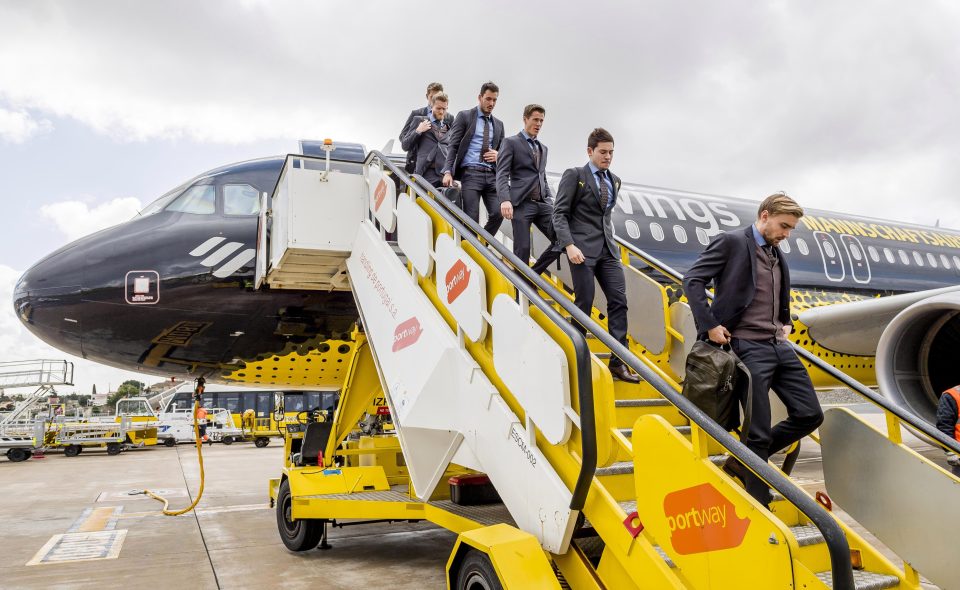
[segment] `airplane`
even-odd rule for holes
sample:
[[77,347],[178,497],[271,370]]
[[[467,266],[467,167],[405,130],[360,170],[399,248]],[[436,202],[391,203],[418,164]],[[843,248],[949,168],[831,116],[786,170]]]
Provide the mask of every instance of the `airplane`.
[[[214,382],[298,386],[331,391],[340,388],[359,315],[350,290],[275,290],[255,288],[255,269],[261,196],[274,192],[285,158],[276,156],[228,165],[198,175],[146,206],[134,219],[74,241],[41,259],[21,276],[14,291],[14,309],[25,326],[40,339],[63,351],[114,367],[166,376],[202,376]],[[960,366],[954,362],[960,334],[960,231],[808,209],[796,231],[779,245],[789,262],[794,291],[792,306],[799,324],[791,339],[868,385],[879,384],[884,394],[932,421],[939,393],[960,381]],[[755,221],[757,201],[623,183],[613,221],[618,237],[683,273],[714,236]],[[366,150],[359,144],[337,143],[330,160],[334,169],[360,175]],[[321,142],[301,141],[300,153],[322,157]],[[833,381],[814,382],[820,388],[837,386]],[[550,174],[555,189],[560,175]]]

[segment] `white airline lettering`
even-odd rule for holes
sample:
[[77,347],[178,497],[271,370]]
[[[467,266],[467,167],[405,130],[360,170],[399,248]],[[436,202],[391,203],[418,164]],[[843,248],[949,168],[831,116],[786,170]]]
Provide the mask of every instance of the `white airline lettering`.
[[725,203],[687,198],[676,199],[670,195],[647,192],[623,190],[617,201],[617,207],[627,215],[632,215],[636,212],[650,218],[655,217],[660,219],[684,221],[688,219],[695,221],[710,236],[720,233],[722,226],[735,228],[741,226],[741,220]]

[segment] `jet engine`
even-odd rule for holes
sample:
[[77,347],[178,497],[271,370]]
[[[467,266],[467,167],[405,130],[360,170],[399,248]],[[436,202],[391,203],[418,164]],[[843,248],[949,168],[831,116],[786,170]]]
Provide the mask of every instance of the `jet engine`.
[[929,297],[911,305],[896,315],[883,331],[878,344],[876,356],[876,373],[880,391],[888,398],[933,423],[936,419],[936,408],[940,395],[943,391],[960,383],[960,292],[954,291]]

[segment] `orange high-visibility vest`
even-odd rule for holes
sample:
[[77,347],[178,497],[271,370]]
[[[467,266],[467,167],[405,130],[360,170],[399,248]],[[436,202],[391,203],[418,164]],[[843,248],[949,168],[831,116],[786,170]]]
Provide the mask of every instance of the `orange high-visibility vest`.
[[955,426],[954,437],[957,441],[960,441],[960,385],[949,389],[944,392],[945,395],[950,395],[955,401],[957,405],[958,411],[958,421]]

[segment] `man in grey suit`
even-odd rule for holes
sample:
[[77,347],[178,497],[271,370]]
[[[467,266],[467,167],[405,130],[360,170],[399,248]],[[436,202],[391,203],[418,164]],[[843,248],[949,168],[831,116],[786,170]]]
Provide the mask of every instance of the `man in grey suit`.
[[[625,279],[619,256],[619,247],[614,240],[611,216],[621,183],[619,178],[609,171],[614,149],[613,135],[601,128],[595,128],[588,137],[588,164],[582,167],[568,169],[563,173],[558,189],[553,219],[559,245],[564,248],[570,263],[576,306],[589,316],[594,302],[595,278],[607,299],[608,332],[627,347],[627,302],[625,292]],[[609,366],[612,378],[637,384],[640,378],[615,356],[611,356]]]
[[548,148],[537,139],[545,117],[545,108],[535,103],[525,106],[523,117],[524,129],[516,135],[504,139],[497,157],[496,184],[501,213],[504,218],[512,222],[513,236],[513,252],[525,263],[529,262],[531,246],[530,229],[533,223],[551,241],[551,245],[539,257],[532,267],[535,272],[540,275],[550,264],[558,259],[561,253],[557,244],[552,220],[553,214],[553,197],[545,175]]
[[492,81],[481,85],[478,107],[458,112],[449,139],[450,148],[444,168],[443,186],[451,186],[454,180],[460,180],[463,209],[474,221],[479,221],[479,206],[481,199],[487,209],[488,219],[484,229],[491,234],[496,234],[502,222],[499,200],[496,193],[495,166],[504,134],[503,122],[491,115],[499,96],[499,88]]
[[412,119],[410,127],[401,139],[402,148],[408,152],[416,154],[413,172],[424,177],[432,186],[439,186],[441,179],[441,174],[446,160],[448,144],[446,140],[454,118],[447,113],[448,96],[441,92],[433,95],[431,112],[425,116],[416,116]]

